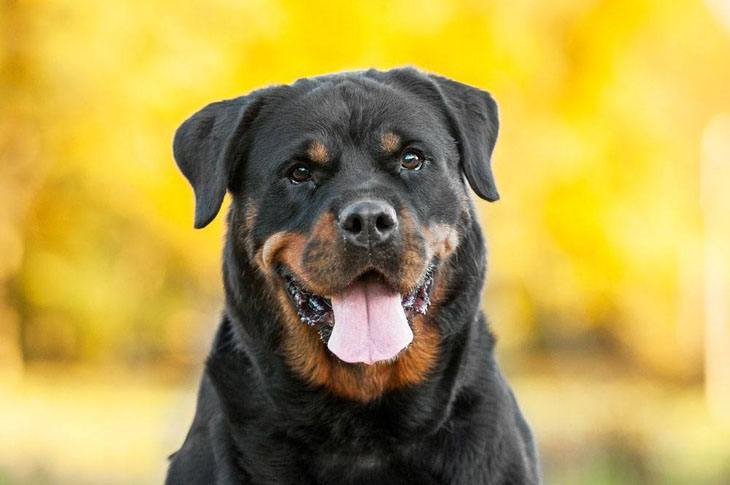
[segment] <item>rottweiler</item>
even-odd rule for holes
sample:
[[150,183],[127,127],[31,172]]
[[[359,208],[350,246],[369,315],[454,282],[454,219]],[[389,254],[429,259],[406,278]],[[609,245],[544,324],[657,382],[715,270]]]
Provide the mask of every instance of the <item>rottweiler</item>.
[[264,88],[238,98],[212,103],[190,117],[177,129],[173,144],[174,158],[195,192],[195,228],[203,228],[217,216],[227,191],[231,196],[223,258],[225,306],[200,385],[195,416],[182,447],[170,457],[167,484],[540,484],[541,477],[533,436],[494,357],[495,340],[480,308],[486,263],[484,241],[467,185],[483,200],[499,199],[490,163],[499,127],[497,105],[486,91],[409,67],[386,71],[370,70],[331,74]]

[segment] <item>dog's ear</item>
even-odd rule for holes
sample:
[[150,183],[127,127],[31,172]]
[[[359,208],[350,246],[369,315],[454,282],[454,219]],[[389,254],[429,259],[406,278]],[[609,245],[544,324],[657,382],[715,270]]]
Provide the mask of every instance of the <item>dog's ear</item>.
[[497,104],[488,92],[436,75],[422,73],[414,68],[405,68],[390,71],[404,86],[439,107],[443,112],[449,124],[452,135],[457,142],[463,171],[470,186],[478,196],[491,202],[498,200],[499,196],[491,167],[491,158],[498,134],[499,124]]
[[225,195],[231,174],[242,155],[244,144],[244,135],[260,109],[262,97],[258,91],[246,96],[209,104],[186,120],[176,131],[173,144],[173,153],[178,166],[193,188],[195,195],[195,213],[194,226],[199,229],[207,226],[218,214]]
[[462,164],[462,168],[471,187],[477,195],[486,200],[493,202],[499,199],[491,165],[491,158],[498,134],[499,126],[498,110],[496,102],[488,92],[442,77],[434,75],[428,75],[436,84],[441,93],[449,120],[456,135]]

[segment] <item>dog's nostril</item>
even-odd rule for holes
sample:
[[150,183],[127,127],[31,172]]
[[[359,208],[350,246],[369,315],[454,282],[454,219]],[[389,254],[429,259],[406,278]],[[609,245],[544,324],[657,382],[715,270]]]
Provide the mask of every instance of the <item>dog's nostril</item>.
[[375,228],[380,232],[385,232],[389,230],[394,227],[394,222],[392,218],[386,213],[381,213],[383,214],[378,215],[376,221]]
[[362,219],[359,214],[350,214],[346,219],[342,227],[348,232],[354,235],[359,234],[362,230],[363,226]]

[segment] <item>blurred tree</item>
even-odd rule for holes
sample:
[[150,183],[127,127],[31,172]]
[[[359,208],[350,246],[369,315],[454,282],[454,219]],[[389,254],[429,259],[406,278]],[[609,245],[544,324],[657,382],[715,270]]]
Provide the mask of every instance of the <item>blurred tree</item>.
[[[197,358],[213,326],[220,295],[219,254],[221,222],[202,232],[192,232],[190,190],[173,165],[169,146],[175,127],[190,113],[211,100],[237,95],[258,86],[336,70],[414,64],[491,90],[501,105],[502,135],[496,151],[496,171],[503,198],[497,205],[480,205],[493,258],[485,302],[508,356],[527,365],[529,355],[545,355],[557,362],[567,356],[599,356],[673,378],[699,378],[702,373],[701,297],[702,221],[698,200],[698,145],[707,120],[730,107],[729,36],[701,3],[684,0],[669,3],[656,0],[597,2],[419,2],[408,0],[383,3],[216,1],[211,4],[137,1],[118,3],[60,0],[36,3],[4,3],[1,83],[5,101],[0,129],[3,158],[0,203],[2,316],[3,355],[77,362],[178,363]],[[515,352],[528,344],[535,352]]]

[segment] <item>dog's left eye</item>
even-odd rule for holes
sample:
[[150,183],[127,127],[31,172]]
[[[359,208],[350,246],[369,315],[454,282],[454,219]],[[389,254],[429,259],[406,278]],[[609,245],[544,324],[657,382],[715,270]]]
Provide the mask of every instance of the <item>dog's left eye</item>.
[[401,157],[401,166],[403,169],[416,171],[422,169],[425,159],[424,155],[420,151],[413,149],[407,149]]
[[311,179],[312,175],[310,169],[305,165],[300,163],[292,167],[289,171],[287,175],[292,184],[299,184],[307,181]]

